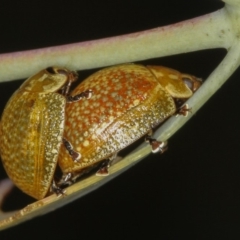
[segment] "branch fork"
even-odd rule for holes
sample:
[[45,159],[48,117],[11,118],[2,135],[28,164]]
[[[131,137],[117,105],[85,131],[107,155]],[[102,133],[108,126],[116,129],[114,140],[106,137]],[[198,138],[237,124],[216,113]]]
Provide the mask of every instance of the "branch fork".
[[[78,70],[95,68],[127,62],[133,62],[141,60],[206,49],[219,48],[224,48],[228,51],[227,54],[220,64],[213,71],[202,86],[187,103],[191,109],[193,114],[189,114],[186,118],[180,118],[172,117],[162,125],[155,133],[153,137],[160,141],[166,141],[193,116],[196,111],[213,95],[240,65],[240,0],[225,0],[225,4],[224,8],[209,14],[175,24],[131,34],[103,39],[46,48],[34,50],[3,54],[0,55],[0,82],[8,81],[25,78],[35,73],[40,69],[45,68],[51,65],[60,65],[74,70]],[[53,195],[34,203],[15,213],[6,213],[0,212],[0,230],[10,227],[32,218],[38,215],[46,213],[85,195],[109,181],[145,157],[151,152],[151,148],[147,144],[143,144],[126,157],[111,167],[111,173],[108,177],[102,178],[92,176],[67,188],[67,195],[63,198],[57,198],[57,196]],[[0,182],[0,206],[6,195],[12,187],[12,183],[8,180],[4,180]]]

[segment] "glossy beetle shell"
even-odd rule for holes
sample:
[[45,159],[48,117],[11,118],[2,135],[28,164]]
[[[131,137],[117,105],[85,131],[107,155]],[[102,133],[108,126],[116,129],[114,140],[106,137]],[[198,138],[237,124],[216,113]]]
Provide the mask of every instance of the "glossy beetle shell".
[[66,97],[56,92],[68,83],[69,77],[76,78],[68,69],[54,67],[47,70],[43,70],[26,80],[21,86],[13,95],[8,102],[4,110],[1,121],[0,130],[0,151],[3,164],[9,176],[13,181],[21,190],[37,199],[43,198],[47,193],[52,182],[57,162],[59,150],[61,143],[64,128]]
[[154,127],[176,112],[176,106],[173,98],[187,98],[191,97],[193,93],[184,82],[184,78],[194,79],[193,76],[182,74],[175,70],[163,67],[145,67],[140,65],[130,64],[125,64],[104,69],[92,75],[80,84],[71,94],[73,96],[90,89],[92,90],[92,97],[89,99],[83,99],[80,101],[68,103],[66,107],[66,121],[65,125],[64,136],[72,145],[74,150],[80,153],[81,158],[78,162],[74,162],[66,149],[62,145],[59,157],[59,165],[64,173],[78,172],[85,168],[110,157],[119,151],[149,132]]

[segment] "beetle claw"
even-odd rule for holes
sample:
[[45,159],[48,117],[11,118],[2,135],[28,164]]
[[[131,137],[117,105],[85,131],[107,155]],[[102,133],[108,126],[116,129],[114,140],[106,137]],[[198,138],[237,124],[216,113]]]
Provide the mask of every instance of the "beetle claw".
[[100,167],[100,169],[96,172],[96,176],[107,176],[109,175],[109,171],[108,170],[110,166],[110,164],[109,164],[111,160],[109,159],[105,160],[104,160]]
[[81,100],[82,98],[86,98],[87,99],[91,98],[91,97],[93,93],[94,92],[90,89],[88,90],[87,90],[83,92],[81,92],[81,93],[74,96],[68,96],[67,98],[67,102],[72,103],[70,102],[75,102]]
[[165,152],[168,148],[167,143],[167,141],[162,142],[152,138],[149,136],[148,136],[144,139],[150,144],[152,148],[152,152],[155,153],[160,152],[161,154]]
[[189,112],[191,113],[191,108],[189,108],[188,104],[185,104],[179,108],[176,112],[175,114],[176,116],[181,115],[185,117],[187,117]]

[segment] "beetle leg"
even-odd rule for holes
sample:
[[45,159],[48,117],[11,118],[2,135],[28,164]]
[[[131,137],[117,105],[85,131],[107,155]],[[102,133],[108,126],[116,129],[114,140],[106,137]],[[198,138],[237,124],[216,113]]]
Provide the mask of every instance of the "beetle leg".
[[68,186],[72,185],[75,181],[74,182],[72,173],[68,173],[64,174],[58,184],[61,186],[62,185],[68,185]]
[[96,172],[96,176],[107,176],[109,175],[109,171],[108,170],[110,166],[110,164],[109,164],[111,160],[109,159],[107,159],[103,161],[101,165],[99,170]]
[[74,162],[78,162],[81,157],[81,154],[73,150],[73,147],[69,141],[64,138],[62,140],[64,145],[66,149],[69,153],[69,154],[72,158]]
[[83,175],[87,174],[91,171],[93,167],[91,167],[93,166],[89,167],[80,171],[81,172],[74,172],[64,173],[62,177],[58,183],[57,185],[63,187],[63,186],[65,187],[70,186],[78,180],[78,178],[82,177]]
[[117,157],[117,153],[113,154],[110,158],[109,156],[109,159],[104,160],[101,165],[99,169],[96,173],[96,176],[107,176],[109,175],[109,171],[108,170],[112,163],[116,161],[114,160],[119,160],[118,155]]
[[83,170],[79,172],[66,173],[64,174],[63,175],[59,182],[58,181],[58,186],[69,186],[76,182],[78,178],[89,172],[90,172],[91,168],[90,166],[88,170],[88,168]]
[[70,88],[73,82],[77,80],[78,78],[78,76],[77,72],[72,71],[68,76],[68,84],[65,85],[65,88],[63,88],[62,93],[65,97],[66,96],[69,94]]
[[65,186],[65,187],[68,186],[72,185],[76,180],[77,179],[73,177],[75,176],[71,173],[67,173],[63,174],[63,175],[57,185],[62,187]]
[[178,108],[175,114],[176,116],[181,115],[185,117],[187,116],[190,111],[191,114],[191,108],[189,108],[188,104],[184,104],[184,105]]
[[81,92],[81,93],[74,96],[67,96],[67,102],[75,102],[81,100],[82,98],[86,98],[87,99],[91,98],[91,97],[93,93],[94,92],[90,89],[88,90],[87,90],[83,92]]
[[54,180],[53,180],[51,188],[51,192],[55,193],[58,197],[59,196],[65,195],[66,190],[63,189],[56,184]]
[[152,152],[155,153],[160,152],[161,154],[165,152],[166,151],[168,147],[167,145],[167,141],[162,142],[152,138],[149,134],[148,136],[145,137],[145,141],[149,143],[150,144],[152,148]]

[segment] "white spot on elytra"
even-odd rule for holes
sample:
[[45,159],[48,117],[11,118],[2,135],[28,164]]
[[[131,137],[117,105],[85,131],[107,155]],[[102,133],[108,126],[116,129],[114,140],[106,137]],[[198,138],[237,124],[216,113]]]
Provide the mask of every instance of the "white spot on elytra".
[[115,119],[114,118],[113,116],[110,116],[109,119],[111,122]]
[[135,99],[134,101],[134,105],[137,106],[139,103],[140,102],[139,99]]
[[88,140],[85,140],[83,143],[84,148],[85,147],[89,146],[89,144],[90,144]]

